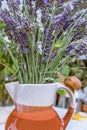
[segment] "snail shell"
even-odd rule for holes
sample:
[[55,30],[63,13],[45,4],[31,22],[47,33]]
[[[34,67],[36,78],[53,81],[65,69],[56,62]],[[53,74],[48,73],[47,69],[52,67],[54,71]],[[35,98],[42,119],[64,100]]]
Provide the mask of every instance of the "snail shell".
[[80,89],[82,85],[81,82],[77,77],[73,76],[69,76],[68,78],[64,79],[64,84],[68,86],[72,89],[76,90]]

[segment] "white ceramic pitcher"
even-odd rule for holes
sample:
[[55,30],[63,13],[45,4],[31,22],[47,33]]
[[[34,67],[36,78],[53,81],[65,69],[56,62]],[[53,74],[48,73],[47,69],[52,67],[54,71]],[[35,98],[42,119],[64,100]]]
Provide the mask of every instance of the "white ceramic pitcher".
[[[13,111],[9,116],[6,123],[5,130],[65,130],[66,127],[69,121],[70,120],[74,110],[75,100],[73,93],[72,93],[70,89],[59,83],[41,84],[19,84],[18,82],[14,82],[12,83],[8,83],[5,85],[15,105],[15,109]],[[70,97],[70,106],[67,113],[66,114],[63,119],[61,119],[53,108],[52,106],[55,105],[57,92],[60,89],[62,89],[67,91]]]

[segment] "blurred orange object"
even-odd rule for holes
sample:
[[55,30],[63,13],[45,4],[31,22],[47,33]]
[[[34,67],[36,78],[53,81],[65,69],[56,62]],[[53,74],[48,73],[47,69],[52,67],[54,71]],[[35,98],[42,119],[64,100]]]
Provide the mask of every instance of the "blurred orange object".
[[83,112],[87,112],[87,105],[86,104],[82,104],[81,108]]
[[[66,116],[62,119],[60,118],[54,109],[50,106],[48,107],[28,107],[26,108],[26,112],[22,110],[23,111],[17,111],[16,109],[14,110],[13,111],[8,118],[5,128],[5,130],[58,130],[62,129],[60,130],[65,130],[66,124],[67,126],[67,121],[68,121],[70,117],[70,113],[73,112],[74,109],[71,106],[70,108],[68,112],[67,111],[67,116]],[[24,107],[23,109],[25,109]]]

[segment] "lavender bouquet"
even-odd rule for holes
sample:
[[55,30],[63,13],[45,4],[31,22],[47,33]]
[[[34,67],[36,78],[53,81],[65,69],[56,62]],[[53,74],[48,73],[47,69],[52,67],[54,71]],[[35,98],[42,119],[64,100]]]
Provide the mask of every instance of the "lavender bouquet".
[[[11,57],[16,69],[15,76],[17,80],[21,83],[44,83],[47,79],[55,81],[54,80],[58,71],[62,72],[71,60],[71,52],[75,53],[73,52],[78,48],[79,50],[82,46],[84,54],[85,53],[87,53],[87,48],[83,48],[85,47],[81,45],[79,47],[77,44],[73,46],[73,43],[75,43],[75,41],[79,44],[77,41],[81,38],[86,37],[86,33],[85,29],[87,24],[87,19],[86,15],[87,11],[86,9],[79,10],[79,5],[81,4],[82,0],[73,0],[69,1],[61,0],[4,0],[4,1],[7,6],[7,8],[2,8],[3,0],[0,0],[0,18],[3,23],[5,23],[5,27],[4,32],[6,36],[7,40],[4,42],[3,46],[5,46],[6,51],[8,51]],[[0,36],[0,42],[3,43],[3,38],[4,37]],[[75,9],[78,7],[77,11]],[[86,47],[87,47],[87,41],[86,43]]]

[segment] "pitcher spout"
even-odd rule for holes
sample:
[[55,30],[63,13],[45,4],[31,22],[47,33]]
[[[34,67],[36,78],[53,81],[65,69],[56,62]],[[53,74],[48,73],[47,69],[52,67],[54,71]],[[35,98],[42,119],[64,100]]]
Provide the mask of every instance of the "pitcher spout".
[[18,87],[18,82],[13,82],[9,83],[6,83],[5,86],[7,90],[13,101],[15,100],[16,93],[17,85]]

